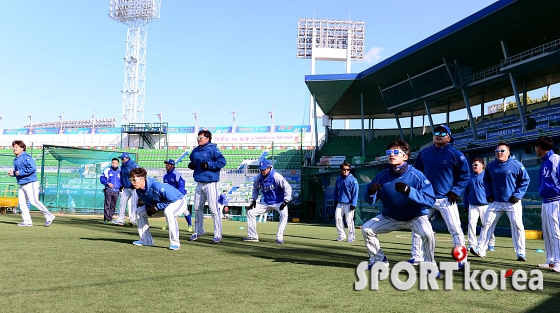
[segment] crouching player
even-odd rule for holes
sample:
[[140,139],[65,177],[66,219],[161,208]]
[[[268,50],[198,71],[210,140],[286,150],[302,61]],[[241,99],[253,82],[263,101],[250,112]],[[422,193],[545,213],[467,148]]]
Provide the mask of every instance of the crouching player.
[[129,176],[133,189],[135,189],[138,196],[145,204],[137,209],[139,241],[134,241],[133,244],[140,246],[153,246],[153,239],[149,229],[148,218],[159,211],[164,211],[167,224],[169,228],[170,250],[178,250],[180,246],[178,225],[176,217],[182,214],[187,215],[189,214],[186,200],[180,191],[168,184],[159,182],[152,178],[148,177],[145,168],[136,168],[130,171]]
[[376,262],[381,262],[388,267],[389,263],[381,248],[377,235],[395,230],[408,229],[415,231],[422,239],[422,247],[425,252],[425,261],[436,264],[434,259],[435,239],[433,231],[427,215],[435,202],[435,195],[430,181],[419,171],[407,163],[411,149],[408,144],[400,139],[389,143],[386,152],[390,166],[376,176],[366,187],[365,202],[372,204],[377,200],[381,200],[383,207],[381,214],[364,223],[362,227],[363,236],[368,253],[370,257],[368,269]]

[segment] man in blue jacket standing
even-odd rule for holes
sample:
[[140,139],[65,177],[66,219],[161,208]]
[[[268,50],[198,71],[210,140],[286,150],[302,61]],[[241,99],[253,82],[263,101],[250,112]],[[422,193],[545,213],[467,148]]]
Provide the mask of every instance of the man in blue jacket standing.
[[197,183],[194,202],[195,212],[195,233],[190,237],[191,242],[196,240],[205,233],[204,229],[203,212],[205,202],[207,201],[212,217],[214,224],[214,236],[212,240],[215,243],[220,243],[222,236],[222,224],[221,215],[218,210],[218,201],[219,188],[218,183],[220,179],[220,171],[227,163],[225,158],[215,144],[211,143],[212,135],[210,131],[206,130],[200,130],[197,137],[198,145],[191,153],[190,158],[189,169],[194,170],[193,177]]
[[100,183],[105,186],[104,191],[105,198],[104,203],[104,224],[111,224],[112,220],[119,194],[119,190],[121,185],[120,177],[119,160],[118,158],[113,158],[111,162],[111,166],[105,169],[100,177]]
[[137,207],[138,197],[136,193],[132,188],[132,184],[128,178],[130,173],[132,169],[140,167],[129,157],[131,156],[125,152],[118,158],[122,159],[121,170],[121,191],[120,200],[119,215],[117,221],[114,223],[118,225],[123,225],[125,220],[127,204],[130,198],[131,201],[129,211],[129,221],[131,226],[136,225],[136,211]]
[[489,240],[494,231],[498,221],[505,211],[511,223],[512,240],[517,256],[517,261],[526,262],[525,249],[525,232],[522,220],[522,207],[521,200],[526,192],[530,182],[529,176],[526,170],[522,164],[510,156],[510,146],[504,142],[500,142],[495,151],[496,159],[488,164],[484,176],[484,183],[487,200],[489,204],[486,215],[486,220],[481,230],[477,247],[470,249],[471,253],[480,257],[485,257]]
[[18,202],[23,220],[23,222],[16,224],[19,226],[33,226],[29,210],[28,203],[38,208],[42,213],[46,220],[44,226],[48,227],[56,217],[51,213],[50,213],[43,203],[39,201],[39,184],[36,173],[36,165],[34,159],[26,153],[26,146],[24,142],[20,140],[13,140],[12,145],[13,151],[16,156],[13,163],[14,164],[14,168],[8,172],[9,176],[15,177],[19,186],[18,195]]
[[129,174],[129,179],[136,194],[145,204],[137,209],[138,232],[141,239],[133,242],[134,245],[141,246],[153,246],[154,244],[152,236],[149,229],[148,217],[151,217],[159,211],[164,211],[165,216],[169,229],[169,239],[170,241],[169,250],[179,250],[180,246],[177,216],[189,213],[186,200],[183,194],[171,185],[159,182],[152,178],[148,177],[145,169],[141,168],[134,168]]
[[[247,224],[248,236],[242,240],[248,242],[257,242],[259,241],[256,229],[256,217],[264,213],[273,210],[277,210],[279,214],[279,224],[275,242],[278,244],[284,244],[283,237],[284,232],[287,225],[288,215],[288,204],[291,199],[291,194],[292,190],[290,185],[282,175],[274,170],[270,162],[267,159],[260,161],[259,166],[260,173],[254,181],[252,193],[252,202],[247,211]],[[257,204],[257,200],[260,190],[262,194],[261,202]]]
[[428,218],[428,214],[435,202],[435,198],[431,183],[424,174],[407,163],[410,152],[409,144],[401,140],[396,140],[389,144],[386,152],[388,159],[389,167],[377,175],[366,187],[365,201],[370,204],[374,204],[377,200],[381,200],[383,207],[382,213],[364,223],[362,227],[363,236],[369,256],[369,269],[374,263],[381,262],[384,266],[389,266],[388,260],[380,247],[378,234],[403,229],[411,229],[422,238],[422,243],[426,261],[435,264],[434,254],[435,246],[435,239],[432,227]]
[[354,215],[357,202],[359,187],[358,182],[354,176],[350,172],[350,163],[344,162],[340,165],[341,175],[337,179],[335,185],[333,199],[334,200],[336,228],[339,236],[338,236],[337,241],[342,241],[346,239],[346,236],[344,227],[343,216],[346,216],[346,223],[348,227],[348,242],[353,242],[355,238]]
[[[180,173],[175,169],[175,160],[170,159],[164,162],[166,169],[166,173],[163,178],[163,182],[169,184],[174,187],[178,190],[185,196],[187,192],[185,188],[185,181],[182,177]],[[192,233],[193,229],[191,215],[189,214],[185,216],[185,218],[188,224],[188,231]],[[166,227],[163,228],[167,229]]]
[[[462,195],[467,184],[470,178],[469,165],[463,153],[452,147],[454,139],[451,135],[450,129],[445,125],[439,125],[434,129],[433,144],[429,147],[422,150],[418,155],[415,162],[414,167],[423,173],[427,178],[431,182],[436,199],[434,206],[430,211],[429,217],[438,210],[444,220],[451,235],[454,246],[465,246],[465,240],[461,225],[457,203],[458,198]],[[408,262],[415,265],[423,260],[423,255],[421,238],[413,232],[412,245],[412,257]],[[463,268],[464,263],[462,261],[459,265],[459,269]]]

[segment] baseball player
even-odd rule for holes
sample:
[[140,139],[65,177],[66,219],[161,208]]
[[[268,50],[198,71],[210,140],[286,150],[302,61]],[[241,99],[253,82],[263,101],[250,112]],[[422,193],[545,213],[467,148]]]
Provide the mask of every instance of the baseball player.
[[486,214],[485,221],[482,228],[476,248],[470,248],[471,253],[482,258],[486,256],[486,250],[491,236],[494,232],[497,223],[502,214],[506,212],[511,224],[512,238],[513,243],[517,256],[517,261],[526,262],[525,251],[525,232],[522,220],[522,207],[521,200],[526,192],[530,182],[529,176],[523,165],[518,161],[510,157],[510,148],[508,144],[504,142],[500,142],[495,151],[496,159],[488,164],[484,174],[484,183],[487,200],[489,204]]
[[129,221],[131,226],[134,226],[136,223],[136,213],[138,198],[136,193],[132,188],[132,184],[128,178],[130,173],[132,169],[140,167],[130,158],[128,153],[124,152],[118,157],[122,159],[121,168],[121,185],[120,189],[121,193],[120,198],[119,215],[117,221],[114,223],[117,225],[123,225],[125,220],[127,203],[128,203],[130,199],[129,207]]
[[[291,199],[292,189],[290,185],[282,175],[274,170],[270,162],[267,159],[260,161],[259,166],[260,173],[254,181],[252,193],[252,202],[247,211],[247,222],[248,236],[242,240],[248,242],[258,242],[258,235],[256,229],[256,216],[276,209],[280,215],[278,229],[275,242],[278,244],[284,244],[283,237],[284,232],[287,225],[288,215],[288,204]],[[256,203],[260,189],[262,193],[261,203]]]
[[341,175],[337,179],[335,185],[333,198],[334,198],[336,228],[339,236],[338,236],[337,241],[342,241],[346,239],[346,236],[344,227],[343,216],[346,216],[346,223],[348,227],[348,242],[353,242],[355,238],[354,215],[357,202],[359,187],[357,180],[350,172],[350,163],[344,162],[340,165]]
[[48,227],[56,217],[51,213],[50,213],[43,203],[39,201],[39,184],[36,173],[36,165],[34,159],[26,153],[26,144],[20,140],[13,140],[12,145],[13,151],[15,155],[14,163],[14,168],[8,172],[9,176],[15,177],[19,186],[18,193],[18,201],[23,221],[17,224],[19,226],[33,226],[28,205],[28,203],[38,208],[42,213],[46,220],[44,226]]
[[141,246],[154,246],[153,239],[149,229],[148,218],[160,211],[164,211],[165,216],[169,229],[169,239],[170,241],[169,250],[179,250],[180,246],[178,224],[176,217],[182,214],[189,214],[187,203],[183,193],[182,193],[171,185],[159,182],[152,178],[148,177],[145,168],[134,168],[129,174],[129,180],[133,189],[137,195],[145,204],[137,209],[138,232],[141,239],[133,242],[134,245]]
[[105,169],[100,177],[100,183],[105,186],[104,191],[105,198],[104,201],[104,224],[112,225],[112,220],[119,194],[119,190],[121,185],[119,163],[119,158],[113,158],[111,162],[111,166]]
[[378,234],[403,229],[411,229],[421,237],[425,256],[427,262],[435,263],[434,257],[435,239],[432,227],[428,218],[431,209],[435,202],[435,198],[432,185],[422,172],[407,163],[410,152],[409,144],[401,140],[397,140],[388,144],[386,152],[390,166],[380,173],[366,186],[365,201],[371,205],[379,199],[383,205],[382,213],[364,223],[362,227],[362,233],[369,256],[369,269],[375,262],[382,262],[389,267],[388,260],[380,247]]
[[191,235],[190,240],[194,241],[205,233],[204,228],[203,214],[204,204],[207,200],[214,224],[214,236],[212,240],[215,243],[220,243],[222,236],[222,226],[221,215],[218,209],[218,197],[219,189],[218,184],[220,177],[220,171],[227,163],[225,158],[215,144],[211,143],[212,135],[210,131],[206,130],[202,130],[198,132],[198,146],[192,150],[188,167],[194,171],[193,178],[197,183],[194,202],[195,212],[195,232]]
[[[166,173],[163,178],[163,182],[169,184],[178,190],[185,196],[187,192],[185,188],[185,181],[177,170],[175,170],[175,160],[170,159],[164,162],[166,169]],[[188,232],[192,232],[193,230],[191,215],[190,213],[184,216],[188,224]],[[168,230],[168,225],[167,227],[163,227]]]
[[555,272],[560,272],[560,227],[559,223],[560,215],[560,156],[553,153],[554,144],[553,139],[545,136],[540,136],[534,143],[536,155],[541,158],[542,162],[539,178],[539,193],[542,198],[542,209],[541,213],[543,237],[545,245],[546,257],[546,262],[538,265],[539,267],[548,268],[552,268]]
[[[480,158],[474,158],[472,165],[473,172],[464,192],[463,198],[464,208],[468,213],[469,222],[468,227],[468,233],[469,249],[477,246],[476,228],[479,217],[480,217],[482,225],[484,225],[485,217],[488,206],[486,199],[486,194],[484,189],[483,174],[485,162]],[[495,239],[494,233],[492,235],[489,242],[488,251],[494,251]]]
[[[458,198],[462,195],[470,177],[469,169],[469,165],[464,155],[450,145],[454,140],[447,125],[439,125],[434,130],[433,145],[422,150],[418,155],[415,162],[415,168],[424,173],[433,186],[433,189],[436,199],[434,206],[430,211],[429,217],[437,211],[441,214],[447,226],[449,232],[452,236],[454,246],[465,246],[465,240],[460,221],[457,203]],[[421,239],[413,230],[412,247],[412,257],[408,262],[415,265],[423,260],[423,252],[421,248]],[[459,262],[459,269],[463,269],[464,262]]]
[[226,212],[222,211],[227,209],[229,212],[228,205],[228,199],[227,195],[226,190],[222,190],[222,192],[218,198],[218,201],[219,211],[222,217],[226,216],[225,215],[225,213]]

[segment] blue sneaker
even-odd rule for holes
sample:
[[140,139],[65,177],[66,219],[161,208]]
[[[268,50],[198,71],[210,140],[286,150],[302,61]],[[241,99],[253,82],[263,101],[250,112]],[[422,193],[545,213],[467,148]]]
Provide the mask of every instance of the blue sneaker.
[[171,250],[178,250],[181,248],[177,245],[170,245],[168,249]]
[[219,237],[214,237],[212,240],[213,243],[219,243],[221,240],[221,238]]
[[477,248],[473,248],[472,246],[470,250],[471,254],[472,254],[478,257],[485,257],[483,256],[482,256]]
[[458,262],[458,270],[464,270],[465,266],[465,262]]
[[278,244],[284,244],[283,240],[277,239],[276,239],[275,243]]
[[488,251],[495,251],[494,246],[488,246]]
[[354,241],[354,239],[352,238],[350,238],[346,241],[350,243]]
[[138,240],[139,241],[133,241],[133,245],[139,246],[143,246],[142,241]]
[[22,223],[18,223],[17,226],[23,226],[21,227],[29,226],[33,226],[33,224],[28,224],[24,222],[20,222]]
[[376,263],[384,263],[383,265],[387,266],[388,267],[389,267],[389,263],[387,258],[386,257],[385,255],[382,261],[370,261],[368,265],[368,270],[371,270],[372,266]]
[[52,219],[50,219],[46,220],[45,225],[44,223],[44,227],[47,227],[52,224],[52,223],[55,218],[53,215]]
[[250,237],[243,238],[243,241],[246,242],[256,242],[260,241],[256,238],[251,237]]
[[197,233],[193,233],[190,238],[190,241],[196,241],[198,239],[198,235]]
[[335,240],[338,241],[343,241],[347,239],[344,237],[339,237]]
[[416,259],[415,257],[410,258],[412,259],[407,260],[407,262],[415,266],[420,265],[418,264],[422,261]]
[[521,254],[519,254],[517,260],[517,261],[526,262],[526,258],[525,255]]

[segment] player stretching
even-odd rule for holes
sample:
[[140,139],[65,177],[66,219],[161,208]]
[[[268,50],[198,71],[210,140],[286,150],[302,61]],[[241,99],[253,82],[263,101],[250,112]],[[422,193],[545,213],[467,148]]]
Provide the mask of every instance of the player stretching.
[[215,243],[220,243],[222,236],[222,224],[221,215],[218,209],[218,200],[219,188],[218,184],[220,177],[220,171],[227,163],[225,158],[219,150],[216,145],[211,143],[212,135],[210,131],[206,130],[202,130],[198,132],[198,147],[194,148],[190,155],[190,159],[189,168],[194,171],[193,178],[197,183],[194,202],[195,212],[195,232],[191,235],[190,240],[194,241],[205,233],[203,215],[204,204],[207,200],[214,224],[214,236],[212,240]]
[[[175,170],[175,160],[170,159],[164,162],[166,169],[166,173],[163,178],[163,182],[169,184],[178,190],[185,196],[187,192],[185,188],[185,181],[177,170]],[[193,230],[191,215],[189,214],[184,216],[188,224],[188,232],[192,232]],[[167,225],[164,229],[168,229]]]
[[435,239],[432,228],[427,215],[434,204],[435,198],[432,186],[424,174],[407,163],[410,152],[409,144],[401,140],[396,140],[389,144],[386,152],[388,159],[389,167],[377,175],[366,187],[365,202],[372,204],[379,199],[383,205],[383,210],[381,214],[364,223],[362,227],[363,238],[370,257],[368,269],[376,262],[383,262],[388,267],[389,263],[380,246],[378,234],[401,229],[411,229],[422,238],[422,242],[427,262],[435,263],[434,257]]
[[15,177],[19,186],[18,195],[18,201],[23,221],[16,225],[21,226],[33,226],[28,205],[28,202],[39,209],[43,214],[46,220],[44,226],[48,227],[56,217],[39,201],[39,185],[36,173],[36,164],[32,157],[26,153],[26,146],[24,142],[20,140],[13,140],[12,145],[13,151],[16,156],[13,163],[14,165],[14,169],[8,172],[9,176]]
[[353,242],[355,239],[355,234],[354,219],[355,209],[357,202],[359,187],[357,180],[350,172],[350,164],[347,162],[343,162],[340,166],[341,172],[341,176],[338,177],[335,184],[334,193],[334,205],[336,209],[335,214],[336,228],[338,232],[338,236],[337,241],[342,241],[346,239],[346,236],[344,228],[343,216],[346,216],[346,223],[348,227],[348,242]]
[[[422,150],[418,155],[415,162],[415,168],[424,173],[433,186],[433,189],[436,199],[434,206],[430,211],[429,217],[437,210],[442,216],[452,237],[454,246],[465,246],[465,240],[460,221],[457,203],[458,197],[462,195],[470,177],[468,162],[463,154],[450,145],[454,140],[449,129],[446,125],[439,125],[434,130],[433,145]],[[419,236],[413,232],[412,245],[412,257],[408,262],[415,265],[423,260],[422,242]],[[463,269],[464,263],[459,262],[459,269]]]
[[471,253],[480,257],[485,257],[487,247],[490,237],[494,232],[497,223],[502,214],[506,212],[511,224],[512,238],[518,261],[526,262],[525,251],[525,232],[522,220],[522,207],[521,200],[526,192],[530,182],[529,176],[523,165],[518,161],[510,157],[510,148],[508,144],[504,142],[500,142],[495,151],[496,159],[489,163],[485,171],[484,178],[485,191],[489,204],[486,215],[486,219],[480,234],[477,247],[470,249]]
[[[252,193],[252,202],[247,212],[247,223],[248,237],[244,238],[243,241],[250,242],[258,242],[258,235],[256,229],[256,217],[261,214],[275,210],[279,211],[279,222],[276,240],[276,244],[284,244],[283,235],[287,225],[288,215],[288,204],[291,199],[291,187],[284,177],[273,169],[268,160],[261,160],[259,166],[260,173],[254,181]],[[262,199],[261,203],[256,203],[260,189],[262,192]]]

